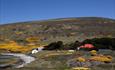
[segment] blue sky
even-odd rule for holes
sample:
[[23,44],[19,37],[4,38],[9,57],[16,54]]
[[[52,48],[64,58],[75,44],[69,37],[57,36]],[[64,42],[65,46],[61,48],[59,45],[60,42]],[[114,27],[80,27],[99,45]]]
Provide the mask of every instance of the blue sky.
[[19,22],[28,21],[39,20],[43,20],[57,18],[75,17],[82,17],[93,16],[102,17],[111,18],[115,19],[115,0],[0,0],[0,24],[10,23]]

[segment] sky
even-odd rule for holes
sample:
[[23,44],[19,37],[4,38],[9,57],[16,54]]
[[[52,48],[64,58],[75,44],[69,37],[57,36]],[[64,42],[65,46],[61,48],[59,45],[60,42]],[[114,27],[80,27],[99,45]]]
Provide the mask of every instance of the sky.
[[115,19],[115,0],[0,0],[0,24],[12,23],[19,22],[31,21],[52,19],[58,18],[62,18],[77,17],[103,17]]

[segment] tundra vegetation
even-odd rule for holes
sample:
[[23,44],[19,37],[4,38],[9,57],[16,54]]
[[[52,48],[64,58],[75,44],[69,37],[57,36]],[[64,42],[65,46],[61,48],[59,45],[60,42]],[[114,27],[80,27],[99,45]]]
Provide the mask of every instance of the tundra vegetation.
[[[0,69],[10,70],[57,70],[73,70],[82,69],[101,70],[115,70],[115,24],[115,20],[113,19],[104,18],[98,17],[82,17],[80,18],[66,18],[49,20],[41,21],[21,22],[13,24],[8,24],[0,25],[0,53],[4,53],[8,52],[13,53],[23,53],[29,55],[31,55],[35,57],[35,61],[32,62],[21,68],[17,69],[14,67],[12,67],[16,64],[17,65],[24,61],[22,61],[18,58],[13,57],[9,59],[9,58],[3,61],[4,56],[0,54],[0,64],[1,68]],[[30,54],[32,49],[35,49],[39,47],[44,47],[43,51],[41,51],[35,54]],[[4,62],[6,66],[1,65],[2,64],[4,64]]]

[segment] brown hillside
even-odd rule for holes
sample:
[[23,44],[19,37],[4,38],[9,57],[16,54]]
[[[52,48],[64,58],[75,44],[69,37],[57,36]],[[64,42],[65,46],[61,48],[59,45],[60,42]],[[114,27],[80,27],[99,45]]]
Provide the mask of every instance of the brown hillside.
[[[31,42],[35,44],[41,44],[39,45],[46,44],[47,44],[51,42],[58,41],[60,40],[65,42],[68,43],[66,42],[71,42],[77,40],[81,41],[87,38],[102,37],[115,37],[115,20],[113,19],[104,18],[96,17],[82,17],[80,18],[64,18],[56,19],[41,21],[24,22],[9,24],[0,25],[0,43],[2,43],[8,41],[12,41],[12,40],[17,42],[22,45],[24,45]],[[29,39],[31,41],[28,41],[28,37]]]

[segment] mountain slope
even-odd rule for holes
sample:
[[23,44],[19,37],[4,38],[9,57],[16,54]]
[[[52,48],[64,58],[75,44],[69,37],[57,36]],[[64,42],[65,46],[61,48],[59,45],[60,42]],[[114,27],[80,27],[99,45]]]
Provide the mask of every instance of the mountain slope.
[[[42,45],[47,44],[51,42],[58,41],[60,40],[65,42],[66,43],[71,42],[77,40],[81,41],[88,38],[101,37],[115,37],[115,20],[113,19],[104,18],[98,17],[81,17],[79,18],[66,18],[54,19],[42,21],[37,21],[23,22],[12,24],[8,24],[0,25],[0,43],[6,42],[9,41],[15,41],[19,43],[20,44],[24,45],[27,43],[33,42],[31,43]],[[31,41],[28,41],[29,40]]]

